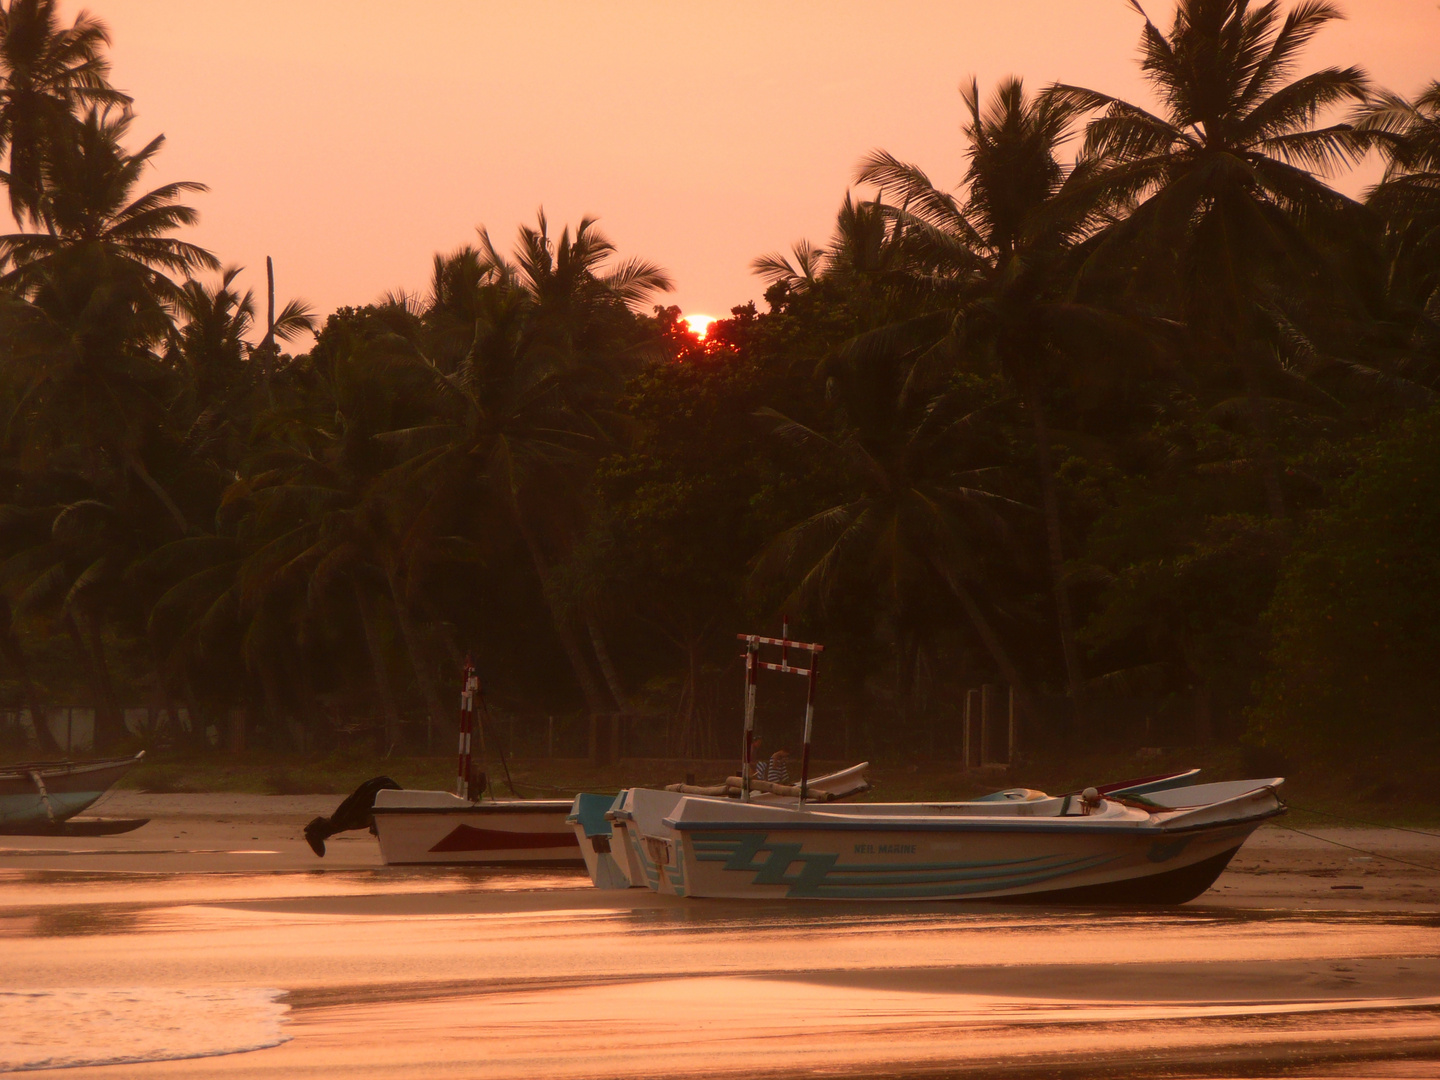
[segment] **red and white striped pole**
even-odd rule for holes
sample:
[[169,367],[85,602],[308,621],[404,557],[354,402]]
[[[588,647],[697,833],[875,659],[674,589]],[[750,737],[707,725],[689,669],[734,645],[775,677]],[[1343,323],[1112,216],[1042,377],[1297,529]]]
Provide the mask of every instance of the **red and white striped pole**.
[[749,801],[752,763],[755,710],[759,643],[753,640],[747,642],[745,658],[746,686],[744,708],[744,727],[741,776],[741,801]]
[[474,728],[475,704],[478,680],[471,660],[468,655],[462,668],[462,681],[459,722],[457,784],[456,793],[461,799],[474,799],[469,789],[472,772],[472,736]]
[[802,746],[800,791],[798,803],[803,807],[808,791],[808,771],[810,759],[816,682],[819,652],[811,652],[807,686],[807,695]]

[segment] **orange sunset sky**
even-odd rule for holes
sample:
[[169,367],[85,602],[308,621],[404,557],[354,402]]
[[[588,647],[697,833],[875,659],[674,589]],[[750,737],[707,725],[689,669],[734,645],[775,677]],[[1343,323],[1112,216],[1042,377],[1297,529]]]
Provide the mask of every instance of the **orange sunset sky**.
[[[1035,89],[1060,78],[1147,101],[1134,59],[1140,20],[1123,0],[828,0],[812,2],[512,2],[333,0],[98,0],[85,5],[113,29],[113,82],[137,99],[136,140],[164,132],[169,141],[151,181],[194,178],[212,187],[194,200],[203,217],[195,237],[262,292],[264,256],[275,257],[280,298],[302,295],[324,313],[339,305],[367,303],[388,289],[424,290],[432,253],[468,242],[481,222],[505,245],[542,203],[554,224],[594,213],[623,252],[657,260],[679,284],[670,301],[691,312],[723,313],[763,291],[748,269],[753,257],[805,237],[823,241],[859,156],[879,145],[916,162],[947,187],[961,178],[959,81],[975,73],[983,88],[1014,72]],[[1306,68],[1359,62],[1381,83],[1409,95],[1440,73],[1440,9],[1435,0],[1347,0],[1348,20],[1325,31],[1308,52]],[[1172,0],[1146,0],[1152,18],[1168,27]],[[1358,193],[1374,170],[1339,185]]]

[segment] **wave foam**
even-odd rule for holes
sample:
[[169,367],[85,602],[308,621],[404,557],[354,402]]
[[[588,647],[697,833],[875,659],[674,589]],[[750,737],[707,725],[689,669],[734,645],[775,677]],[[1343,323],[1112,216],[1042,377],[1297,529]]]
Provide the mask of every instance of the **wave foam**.
[[276,1046],[290,1039],[281,1031],[289,1007],[279,1002],[283,992],[275,989],[196,989],[116,988],[0,991],[0,1073],[184,1059],[240,1053]]

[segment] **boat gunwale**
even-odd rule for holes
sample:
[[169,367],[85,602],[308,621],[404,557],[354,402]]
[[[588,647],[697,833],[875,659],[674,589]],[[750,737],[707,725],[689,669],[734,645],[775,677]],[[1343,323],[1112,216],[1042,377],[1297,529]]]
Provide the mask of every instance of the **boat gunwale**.
[[[383,864],[388,867],[395,866],[416,867],[420,866],[445,868],[451,870],[473,868],[513,870],[570,868],[581,867],[585,865],[581,854],[569,857],[530,859],[526,858],[446,860],[439,859],[388,861]],[[551,849],[513,849],[518,851]]]
[[416,814],[432,816],[462,814],[480,814],[484,815],[512,813],[529,814],[551,814],[568,813],[573,803],[573,799],[562,806],[548,806],[538,802],[527,805],[500,805],[479,803],[461,807],[445,806],[434,807],[414,806],[376,806],[372,808],[372,816],[397,815],[411,815]]
[[0,779],[30,779],[30,774],[37,772],[44,778],[54,775],[58,776],[85,773],[138,764],[144,758],[144,750],[132,756],[101,759],[92,761],[70,761],[24,762],[0,766]]
[[1169,835],[1254,824],[1285,814],[1288,808],[1283,804],[1260,813],[1224,820],[1169,827],[1162,822],[1129,819],[1108,823],[1085,823],[1081,817],[1075,824],[1052,823],[1043,818],[948,820],[933,819],[904,822],[876,818],[847,821],[744,821],[725,822],[661,818],[662,824],[677,832],[738,831],[931,832],[975,832],[1072,833],[1098,835],[1157,834]]

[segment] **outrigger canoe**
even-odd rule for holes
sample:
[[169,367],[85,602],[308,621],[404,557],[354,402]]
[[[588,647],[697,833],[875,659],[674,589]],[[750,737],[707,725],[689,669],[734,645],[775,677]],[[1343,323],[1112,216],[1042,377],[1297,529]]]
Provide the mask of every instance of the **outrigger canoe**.
[[83,762],[68,761],[23,763],[0,767],[0,832],[12,834],[48,834],[99,835],[129,831],[144,824],[145,820],[77,821],[73,819],[93,804],[144,757],[143,751],[132,757]]

